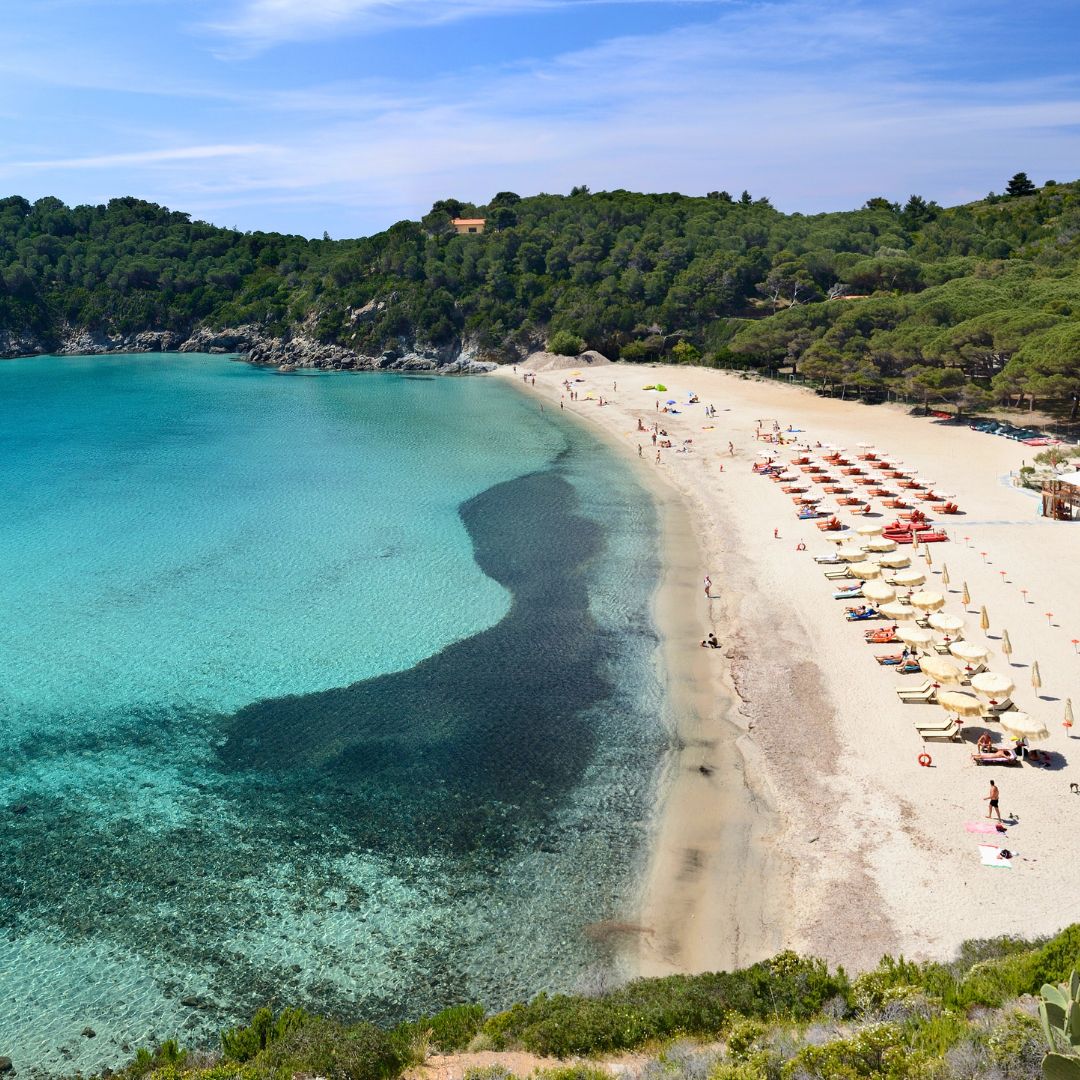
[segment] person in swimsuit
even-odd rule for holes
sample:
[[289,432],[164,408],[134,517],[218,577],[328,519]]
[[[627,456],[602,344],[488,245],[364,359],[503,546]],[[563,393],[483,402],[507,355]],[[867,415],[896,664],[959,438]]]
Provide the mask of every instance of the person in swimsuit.
[[995,815],[998,821],[1002,821],[999,806],[999,790],[995,782],[991,781],[989,794],[984,799],[988,804],[987,819]]

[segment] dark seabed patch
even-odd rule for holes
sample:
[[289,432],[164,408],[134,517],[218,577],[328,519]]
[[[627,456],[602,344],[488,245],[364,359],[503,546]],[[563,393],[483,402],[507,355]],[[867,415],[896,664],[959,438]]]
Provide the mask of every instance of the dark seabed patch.
[[[341,1016],[392,1020],[467,999],[496,1006],[543,988],[565,988],[608,956],[608,947],[584,934],[586,924],[618,917],[644,835],[654,773],[664,737],[653,717],[644,723],[610,676],[627,636],[648,649],[653,631],[642,618],[621,639],[598,625],[589,610],[589,574],[606,549],[603,528],[579,512],[577,491],[557,467],[491,487],[460,508],[481,569],[512,592],[511,610],[497,625],[405,670],[325,692],[261,701],[223,717],[168,709],[134,718],[103,718],[102,737],[63,738],[47,752],[113,762],[107,781],[81,783],[65,794],[27,788],[0,827],[0,933],[10,941],[34,933],[69,947],[101,949],[110,962],[141,965],[161,990],[161,1021],[153,1033],[95,1021],[102,1063],[122,1059],[122,1043],[178,1034],[189,1041],[204,1039],[264,1003],[298,1004]],[[45,748],[23,746],[28,762]]]

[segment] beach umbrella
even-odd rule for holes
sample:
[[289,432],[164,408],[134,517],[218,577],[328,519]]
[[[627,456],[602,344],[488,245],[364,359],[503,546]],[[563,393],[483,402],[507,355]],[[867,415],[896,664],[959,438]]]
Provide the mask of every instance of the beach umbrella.
[[930,549],[928,545],[924,544],[922,554],[927,566],[932,566],[932,559]]
[[901,626],[896,630],[896,635],[900,640],[906,644],[919,647],[924,647],[930,644],[932,640],[932,634],[927,630],[914,626]]
[[853,563],[849,568],[851,574],[855,577],[865,580],[869,580],[880,577],[881,572],[881,568],[877,563],[865,562],[861,562]]
[[880,535],[883,531],[883,526],[875,524],[864,524],[857,527],[855,531],[861,536],[871,537]]
[[1002,631],[1001,646],[1001,652],[1007,657],[1011,657],[1013,651],[1013,647],[1007,629]]
[[837,548],[836,555],[843,560],[855,563],[865,560],[865,554],[861,548],[857,546],[850,545]]
[[987,609],[985,605],[982,605],[980,613],[980,627],[984,632],[990,630],[990,621]]
[[1024,712],[1016,711],[1009,711],[1001,714],[999,718],[1002,728],[1010,734],[1017,738],[1025,738],[1031,741],[1040,741],[1049,737],[1049,733],[1043,721]]
[[982,646],[975,643],[964,641],[958,641],[949,645],[949,652],[955,657],[964,661],[969,664],[975,664],[985,662],[989,655],[988,650]]
[[1074,725],[1073,708],[1071,698],[1067,698],[1065,703],[1064,718],[1063,725],[1069,730]]
[[1015,688],[1015,684],[1009,676],[990,671],[971,676],[971,689],[981,696],[994,699],[1003,700],[1009,697]]
[[911,605],[925,612],[933,612],[938,610],[944,606],[945,602],[945,598],[939,593],[928,590],[913,593],[910,599]]
[[937,702],[943,708],[962,717],[972,717],[981,716],[982,706],[978,699],[970,694],[954,690],[948,690],[937,695]]
[[898,622],[913,620],[916,618],[917,612],[908,605],[900,603],[896,600],[884,603],[878,608],[879,613],[891,621]]
[[896,593],[893,587],[880,580],[871,580],[864,584],[861,591],[864,598],[878,604],[886,604],[895,599]]
[[1033,687],[1037,692],[1042,686],[1042,681],[1038,661],[1033,661],[1031,668],[1031,682]]
[[967,582],[963,580],[961,596],[962,603],[966,608],[971,604],[971,599]]
[[931,654],[920,658],[919,663],[922,670],[927,675],[936,683],[943,684],[960,685],[965,675],[958,666],[949,659],[941,656]]
[[928,623],[933,629],[950,636],[955,636],[963,631],[963,622],[959,617],[939,611],[929,615]]
[[901,587],[912,588],[921,585],[925,582],[925,576],[921,571],[915,570],[903,570],[896,574],[892,579],[893,584]]
[[885,553],[894,551],[898,548],[896,542],[888,539],[880,538],[870,540],[870,541],[864,545],[864,550],[877,553]]
[[884,554],[878,561],[881,566],[897,569],[901,569],[910,565],[910,560],[908,556],[900,552]]
[[941,575],[942,584],[946,587],[948,587],[950,583],[950,577],[947,565],[943,563]]

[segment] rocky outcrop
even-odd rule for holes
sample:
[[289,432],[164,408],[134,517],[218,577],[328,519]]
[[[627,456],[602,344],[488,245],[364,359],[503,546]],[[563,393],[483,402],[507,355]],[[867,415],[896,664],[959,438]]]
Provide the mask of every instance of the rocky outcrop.
[[121,352],[200,352],[218,354],[236,354],[250,363],[287,369],[373,371],[377,370],[428,371],[444,374],[478,374],[494,369],[498,365],[483,358],[475,343],[466,342],[440,346],[427,346],[406,340],[376,356],[360,354],[342,345],[322,343],[302,332],[282,338],[269,336],[260,326],[250,324],[218,330],[201,326],[188,336],[173,331],[151,330],[125,335],[112,335],[83,328],[72,328],[65,332],[58,347],[52,348],[37,336],[29,333],[0,332],[0,357],[12,357],[54,352],[60,355],[98,355]]

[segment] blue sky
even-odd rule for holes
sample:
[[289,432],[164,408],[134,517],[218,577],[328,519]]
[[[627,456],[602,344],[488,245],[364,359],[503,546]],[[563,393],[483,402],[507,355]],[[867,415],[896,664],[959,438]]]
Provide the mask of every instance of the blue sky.
[[566,192],[573,185],[696,194],[720,188],[768,196],[784,211],[849,209],[877,194],[901,200],[914,191],[947,204],[982,196],[1022,168],[1037,182],[1080,176],[1080,8],[1072,2],[861,2],[854,0],[299,0],[8,0],[0,33],[0,192],[96,203],[117,195],[134,194],[222,225],[341,237],[372,233],[404,217],[418,217],[442,196],[485,201],[498,190]]

